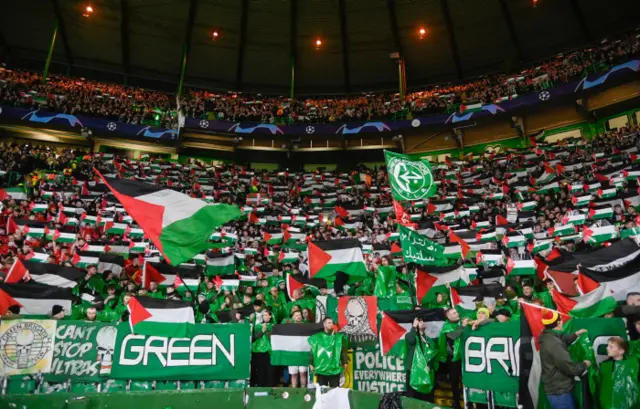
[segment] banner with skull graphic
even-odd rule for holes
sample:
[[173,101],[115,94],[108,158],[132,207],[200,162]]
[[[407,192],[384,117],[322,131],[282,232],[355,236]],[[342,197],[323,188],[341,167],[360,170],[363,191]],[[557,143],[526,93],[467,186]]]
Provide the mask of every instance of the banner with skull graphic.
[[111,372],[117,331],[116,326],[104,323],[96,323],[80,321],[59,321],[55,333],[55,342],[53,352],[53,358],[50,373],[45,376],[46,380],[55,382],[70,379],[74,381],[93,382],[107,379]]
[[350,347],[359,347],[375,345],[377,342],[377,297],[373,296],[359,296],[355,297],[347,296],[339,297],[338,304],[338,321],[341,333],[345,334],[348,338]]
[[3,320],[0,325],[0,376],[33,374],[50,372],[52,363],[56,325],[56,320]]

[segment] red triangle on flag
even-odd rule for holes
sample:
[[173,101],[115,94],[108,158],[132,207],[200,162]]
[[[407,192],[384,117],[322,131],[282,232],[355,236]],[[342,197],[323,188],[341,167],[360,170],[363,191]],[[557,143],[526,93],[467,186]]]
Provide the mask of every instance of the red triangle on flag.
[[[556,305],[559,312],[563,314],[567,314],[579,303],[566,296],[555,290],[551,290],[553,300]],[[566,317],[563,316],[563,321],[566,321]]]
[[129,301],[127,308],[129,312],[129,322],[131,327],[131,331],[135,333],[134,328],[137,324],[148,319],[152,317],[152,314],[135,298],[137,297],[132,297]]
[[214,281],[213,281],[215,285],[217,290],[218,290],[222,287],[224,283],[223,279],[216,275]]
[[308,246],[309,262],[309,267],[310,277],[314,276],[331,260],[332,256],[323,250],[312,242],[310,242]]
[[289,299],[294,300],[294,295],[297,290],[301,288],[304,288],[304,284],[300,283],[300,282],[293,278],[293,274],[287,274],[286,282],[287,294],[289,297]]
[[4,281],[8,284],[18,283],[24,278],[28,278],[28,270],[19,258],[16,258],[15,262],[10,269]]
[[144,262],[142,285],[145,289],[150,289],[150,283],[155,282],[159,284],[166,281],[166,277],[162,274],[149,262]]
[[456,289],[452,287],[450,287],[450,299],[453,307],[462,303],[462,301]]
[[416,269],[416,292],[418,303],[421,303],[423,299],[428,293],[433,286],[437,282],[437,278],[434,276],[427,273],[429,272],[421,271],[420,269]]
[[0,314],[4,316],[7,312],[9,307],[16,305],[20,306],[22,309],[23,305],[16,300],[7,293],[0,289]]
[[507,263],[506,266],[507,275],[511,273],[511,272],[515,266],[515,262],[510,258],[512,257],[508,257]]
[[598,288],[600,285],[599,283],[587,276],[581,273],[578,273],[577,285],[582,294],[586,294]]
[[393,319],[383,312],[382,317],[380,328],[380,341],[382,353],[384,355],[388,354],[388,353],[398,341],[404,337],[408,331]]
[[174,288],[177,288],[184,285],[186,286],[186,285],[183,280],[178,276],[180,275],[176,275],[174,282]]
[[268,233],[265,232],[263,236],[263,239],[265,243],[269,243],[268,242],[272,237],[272,235]]

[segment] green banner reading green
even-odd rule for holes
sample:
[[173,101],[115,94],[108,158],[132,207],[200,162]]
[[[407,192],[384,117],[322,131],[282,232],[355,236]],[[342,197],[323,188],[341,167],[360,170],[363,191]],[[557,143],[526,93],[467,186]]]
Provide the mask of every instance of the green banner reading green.
[[406,263],[414,263],[422,265],[442,266],[448,264],[448,260],[444,256],[444,247],[430,240],[425,236],[418,233],[402,225],[398,225],[403,257]]
[[94,382],[106,379],[110,376],[117,331],[115,325],[78,321],[57,321],[53,358],[50,373],[45,376],[46,381],[60,382],[68,380]]
[[133,335],[128,324],[119,324],[118,328],[114,362],[111,374],[112,379],[151,380],[229,380],[248,379],[250,374],[251,340],[250,326],[246,324],[197,324],[188,338],[170,337],[163,334],[163,323],[156,324],[157,335]]

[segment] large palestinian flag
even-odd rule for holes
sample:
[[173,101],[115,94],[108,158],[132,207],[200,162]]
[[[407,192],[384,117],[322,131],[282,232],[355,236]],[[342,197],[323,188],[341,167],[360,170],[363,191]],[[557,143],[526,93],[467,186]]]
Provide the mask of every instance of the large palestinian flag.
[[598,287],[589,293],[581,296],[571,297],[562,294],[557,291],[553,290],[552,295],[559,312],[566,314],[572,317],[583,318],[592,318],[601,317],[615,310],[617,302],[606,285]]
[[419,318],[425,321],[425,335],[429,338],[438,338],[441,332],[446,319],[444,309],[438,308],[432,309],[408,310],[384,311],[382,315],[379,338],[381,351],[383,355],[392,355],[401,356],[404,352],[404,339],[407,333],[411,331],[413,320]]
[[318,289],[322,287],[326,288],[326,280],[322,279],[318,279],[308,278],[301,274],[286,274],[285,282],[287,290],[287,294],[292,301],[295,299],[294,297],[296,290],[307,287],[310,287]]
[[76,268],[60,266],[59,265],[16,259],[9,271],[5,279],[6,284],[14,284],[23,281],[27,282],[31,281],[56,287],[60,287],[71,288],[75,287],[78,283],[85,275],[84,271]]
[[475,269],[465,269],[464,266],[440,267],[418,266],[416,270],[415,279],[416,296],[419,303],[427,303],[435,301],[436,295],[439,292],[445,294],[448,292],[446,285],[463,286],[468,285],[471,280],[475,279]]
[[340,240],[318,241],[310,242],[308,246],[308,254],[310,273],[311,278],[328,278],[335,277],[337,272],[342,272],[353,277],[366,277],[367,273],[361,246],[360,242],[357,239]]
[[308,342],[309,337],[323,330],[322,324],[309,324],[301,323],[299,324],[280,324],[274,325],[271,334],[271,343],[272,347],[271,356],[271,364],[278,366],[308,366],[309,362],[310,346]]
[[207,249],[210,245],[208,241],[213,231],[218,227],[230,221],[241,217],[243,212],[237,207],[223,204],[209,205],[203,201],[164,187],[131,180],[105,178],[98,172],[108,187],[127,212],[144,231],[170,264],[177,265],[192,259],[195,255]]
[[17,305],[21,307],[20,315],[50,315],[54,305],[61,305],[65,310],[70,313],[72,301],[75,297],[72,293],[72,289],[52,286],[35,282],[28,282],[26,283],[8,284],[0,283],[0,314],[4,315],[12,305]]
[[185,301],[161,299],[143,296],[137,296],[131,298],[127,306],[129,313],[129,321],[132,333],[144,335],[157,335],[159,332],[168,337],[185,337],[195,322],[193,309],[190,303]]
[[583,294],[587,294],[593,291],[600,286],[606,286],[609,293],[618,301],[624,301],[629,292],[640,292],[640,257],[636,257],[633,261],[616,268],[608,269],[598,269],[588,268],[580,266],[578,277],[578,286]]

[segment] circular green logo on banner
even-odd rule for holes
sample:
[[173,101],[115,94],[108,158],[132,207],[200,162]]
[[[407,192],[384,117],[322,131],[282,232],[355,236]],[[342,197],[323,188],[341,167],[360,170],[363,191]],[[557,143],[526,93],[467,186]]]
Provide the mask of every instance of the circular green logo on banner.
[[388,170],[390,184],[394,193],[403,200],[417,200],[426,198],[433,183],[433,177],[430,169],[424,163],[420,162],[408,161],[402,158],[392,158],[389,162]]

